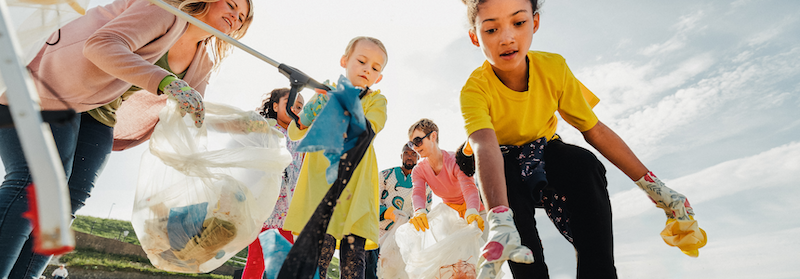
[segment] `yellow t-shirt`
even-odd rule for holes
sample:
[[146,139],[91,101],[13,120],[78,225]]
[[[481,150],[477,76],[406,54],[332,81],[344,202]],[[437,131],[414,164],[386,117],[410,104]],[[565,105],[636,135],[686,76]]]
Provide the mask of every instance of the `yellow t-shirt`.
[[[340,241],[345,235],[352,234],[366,238],[365,249],[370,250],[378,248],[379,232],[379,185],[377,159],[373,144],[370,144],[367,151],[354,172],[338,201],[326,232]],[[323,151],[306,153],[293,196],[284,224],[283,229],[299,234],[331,186],[325,178],[325,173],[329,163],[328,159],[323,155]],[[376,135],[382,130],[387,118],[386,110],[387,104],[386,98],[377,89],[360,100],[365,115]],[[288,133],[291,140],[300,140],[309,129],[301,130],[292,122],[289,126]]]
[[468,136],[480,129],[494,129],[499,145],[522,145],[542,137],[549,139],[554,137],[557,126],[556,110],[560,113],[563,119],[583,133],[593,127],[599,121],[591,108],[600,101],[597,97],[575,78],[562,56],[552,53],[529,51],[527,55],[529,63],[529,90],[525,92],[518,92],[510,89],[499,80],[488,61],[473,72],[462,89],[460,99],[462,115],[465,121],[465,126]]

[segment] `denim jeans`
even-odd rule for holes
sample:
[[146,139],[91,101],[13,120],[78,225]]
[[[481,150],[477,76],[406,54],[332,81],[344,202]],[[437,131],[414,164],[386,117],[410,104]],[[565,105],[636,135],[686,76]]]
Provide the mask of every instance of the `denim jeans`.
[[380,248],[377,249],[365,251],[366,256],[365,279],[378,279],[377,273],[378,257],[379,259]]
[[82,113],[80,127],[71,174],[68,181],[72,210],[72,215],[85,205],[85,200],[88,199],[97,179],[104,168],[107,162],[113,147],[113,128],[99,122],[87,113]]
[[[6,173],[5,179],[0,186],[0,252],[0,278],[38,278],[44,270],[51,257],[50,255],[40,255],[33,253],[32,224],[20,215],[29,208],[25,190],[32,181],[15,129],[14,128],[0,129],[0,153]],[[70,197],[73,215],[83,205],[93,187],[94,181],[104,165],[110,152],[113,138],[112,129],[96,121],[84,113],[66,125],[50,125],[60,158],[69,182]],[[71,178],[72,174],[76,174],[74,182]]]

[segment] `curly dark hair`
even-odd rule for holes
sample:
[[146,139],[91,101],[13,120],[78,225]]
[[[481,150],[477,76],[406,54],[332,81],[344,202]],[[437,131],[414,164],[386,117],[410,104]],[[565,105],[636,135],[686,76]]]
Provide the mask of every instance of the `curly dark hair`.
[[290,88],[279,88],[273,90],[267,94],[265,99],[263,100],[262,105],[256,108],[256,111],[263,117],[268,118],[277,119],[277,111],[274,110],[273,103],[279,103],[279,100],[290,93]]

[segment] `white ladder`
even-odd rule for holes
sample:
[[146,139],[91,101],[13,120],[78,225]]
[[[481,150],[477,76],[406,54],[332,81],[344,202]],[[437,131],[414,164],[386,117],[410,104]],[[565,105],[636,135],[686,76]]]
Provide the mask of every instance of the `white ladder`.
[[[71,212],[68,189],[65,174],[59,158],[49,125],[43,122],[40,112],[39,99],[34,84],[21,59],[21,54],[18,41],[11,22],[8,7],[5,0],[0,0],[0,78],[4,79],[7,89],[9,107],[29,169],[33,178],[36,197],[35,202],[39,220],[32,220],[36,239],[35,251],[42,254],[60,254],[71,250],[75,245],[74,234],[70,228]],[[34,201],[29,200],[29,205]]]

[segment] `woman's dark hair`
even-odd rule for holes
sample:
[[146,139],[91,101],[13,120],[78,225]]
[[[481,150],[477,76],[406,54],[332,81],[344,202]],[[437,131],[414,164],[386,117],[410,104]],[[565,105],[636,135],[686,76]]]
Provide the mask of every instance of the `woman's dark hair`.
[[[475,28],[475,21],[477,16],[478,10],[478,6],[486,2],[488,0],[461,0],[467,7],[467,15],[471,28]],[[529,0],[532,6],[532,11],[534,14],[538,12],[539,8],[540,2],[539,0]]]
[[279,88],[273,90],[269,93],[268,93],[261,106],[257,107],[256,110],[262,117],[268,118],[277,119],[277,111],[274,110],[274,104],[279,103],[280,99],[286,96],[290,93],[290,88]]

